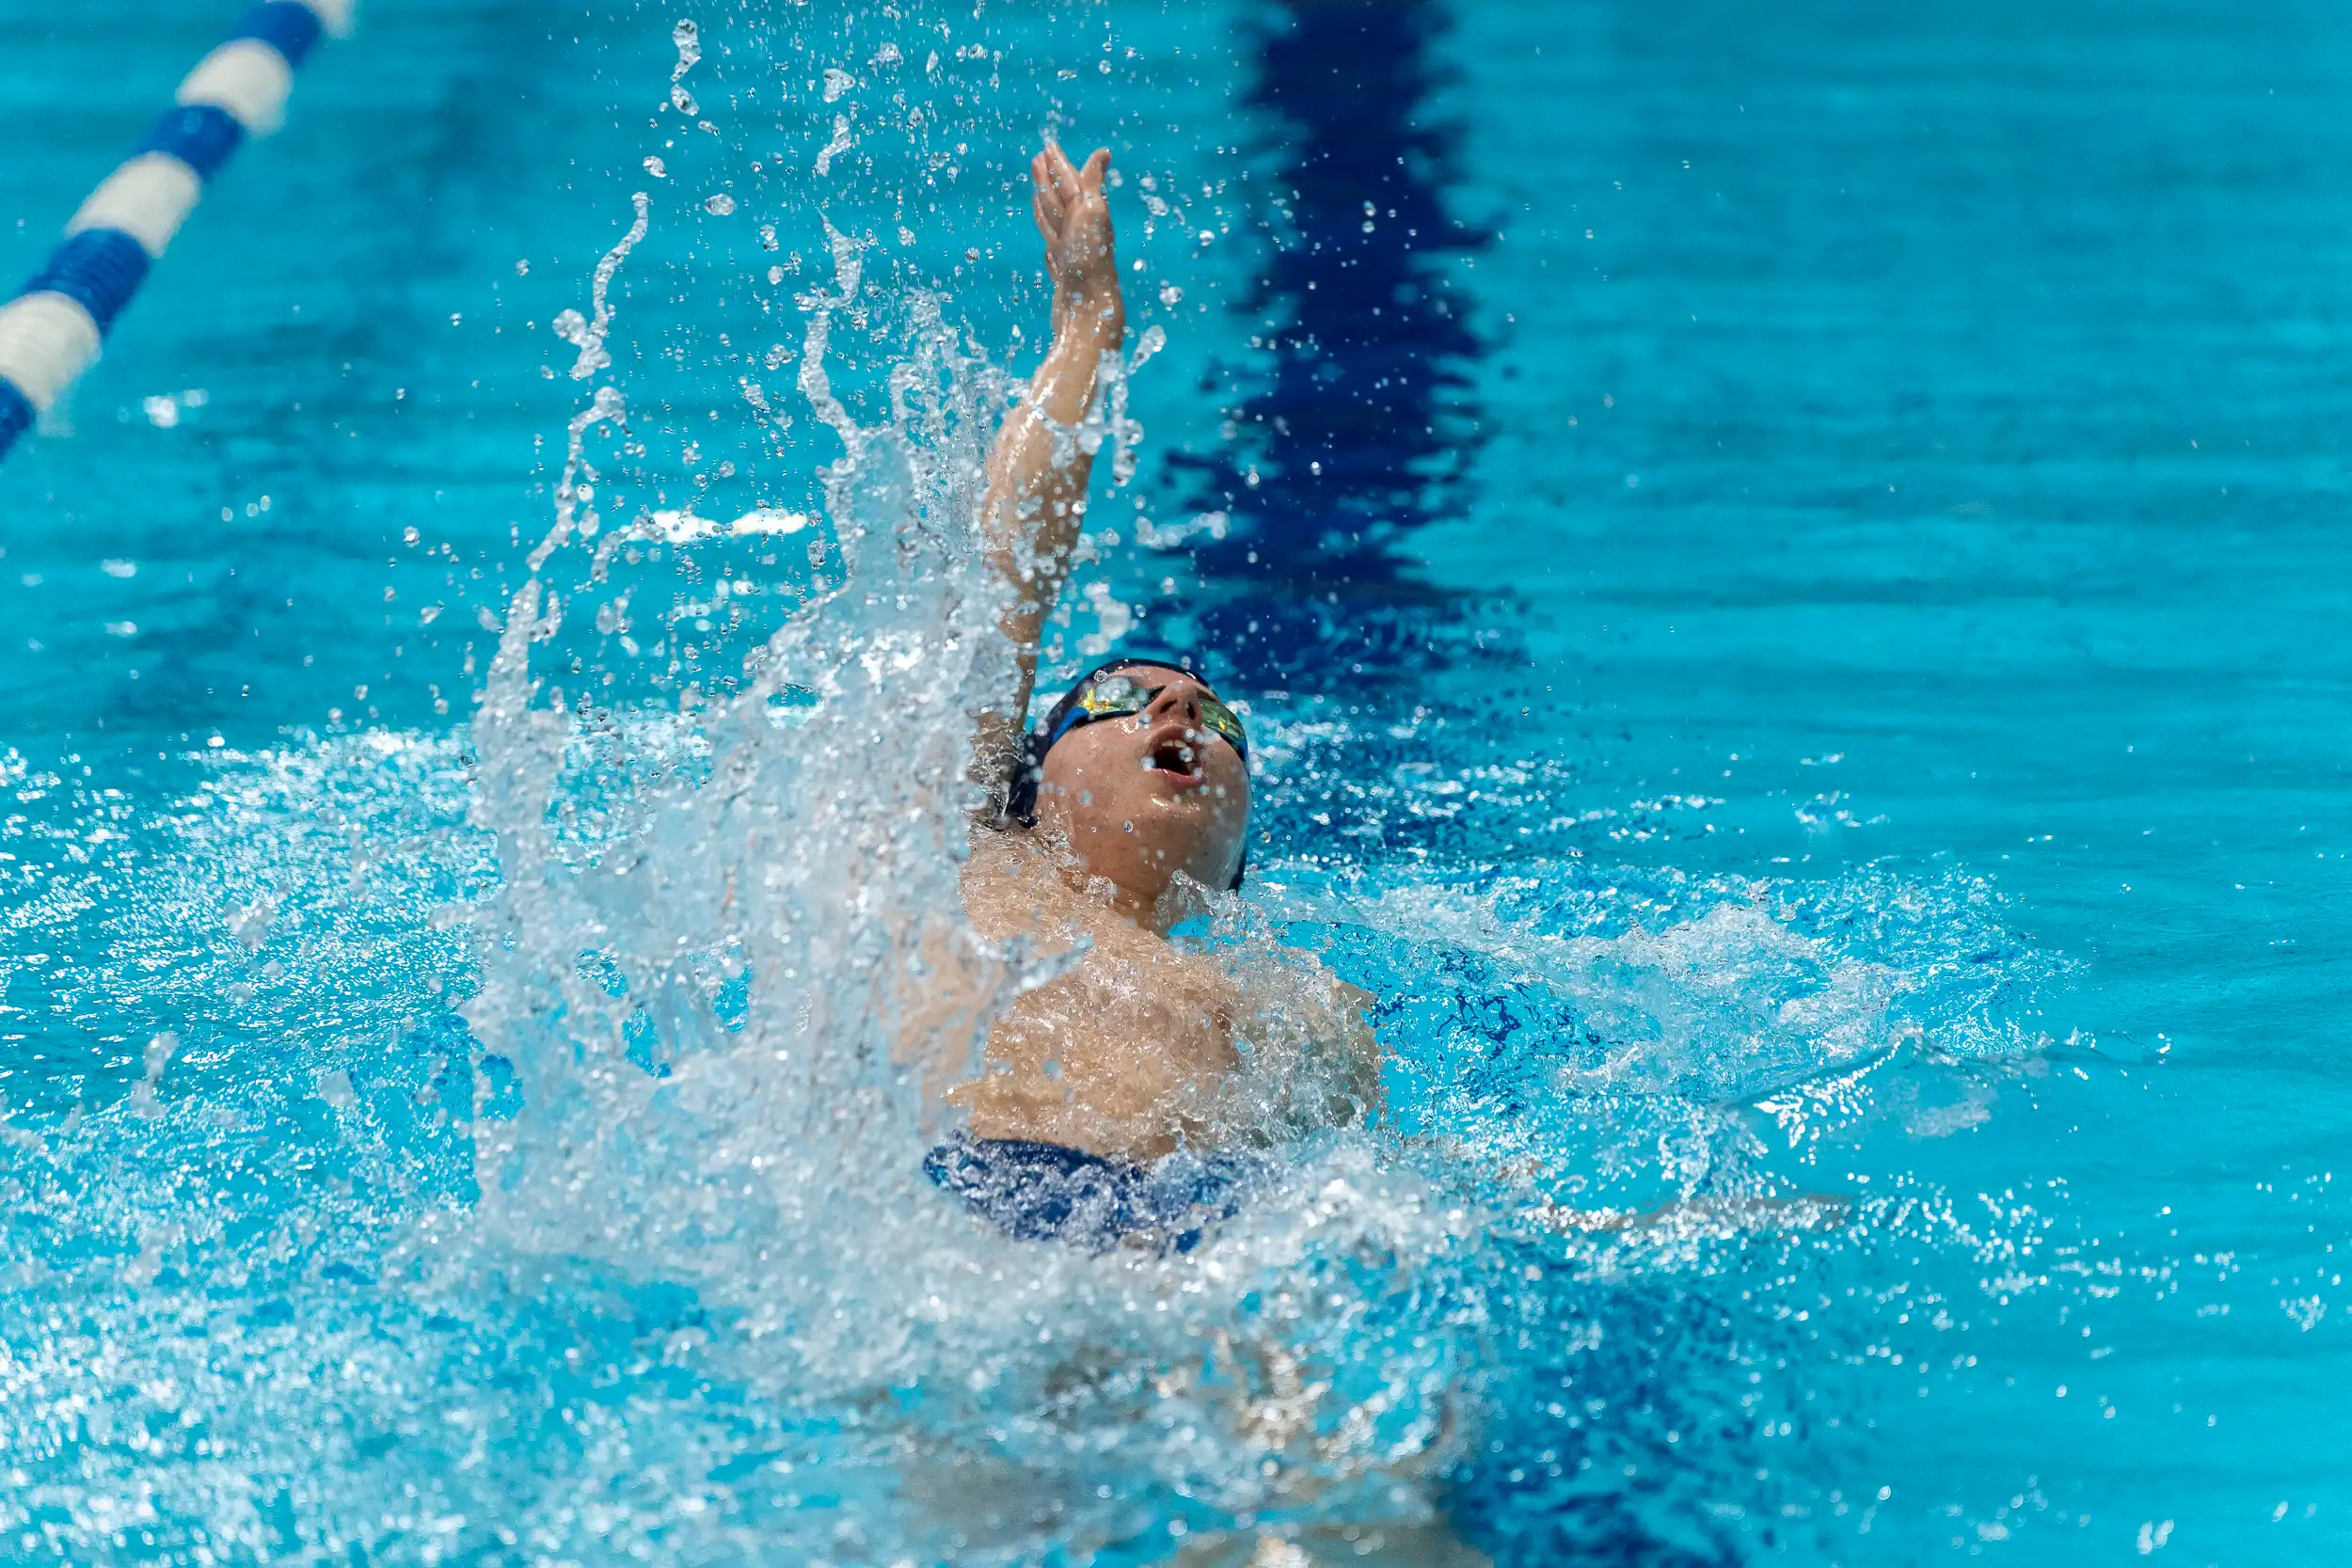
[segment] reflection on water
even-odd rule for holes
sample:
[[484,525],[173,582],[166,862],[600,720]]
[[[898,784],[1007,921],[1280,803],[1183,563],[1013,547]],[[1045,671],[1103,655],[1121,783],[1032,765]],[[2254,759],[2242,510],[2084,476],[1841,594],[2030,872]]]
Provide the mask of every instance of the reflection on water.
[[1199,613],[1204,641],[1258,678],[1417,661],[1437,599],[1415,582],[1399,541],[1413,530],[1454,515],[1478,434],[1466,369],[1482,348],[1469,323],[1468,261],[1487,243],[1448,208],[1460,135],[1432,102],[1449,77],[1434,54],[1449,20],[1438,0],[1281,0],[1252,21],[1256,74],[1244,101],[1264,117],[1257,218],[1266,244],[1264,270],[1236,315],[1264,345],[1260,385],[1230,415],[1238,438],[1221,454],[1191,465],[1204,502],[1226,511],[1236,526],[1198,551],[1215,600]]

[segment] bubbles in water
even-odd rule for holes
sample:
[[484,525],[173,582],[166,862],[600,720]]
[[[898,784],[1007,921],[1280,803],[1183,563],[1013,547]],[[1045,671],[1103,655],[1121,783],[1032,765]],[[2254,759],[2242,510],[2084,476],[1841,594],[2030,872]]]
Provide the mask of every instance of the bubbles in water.
[[736,211],[737,203],[731,195],[723,192],[714,194],[707,198],[703,204],[706,211],[715,215],[730,215]]

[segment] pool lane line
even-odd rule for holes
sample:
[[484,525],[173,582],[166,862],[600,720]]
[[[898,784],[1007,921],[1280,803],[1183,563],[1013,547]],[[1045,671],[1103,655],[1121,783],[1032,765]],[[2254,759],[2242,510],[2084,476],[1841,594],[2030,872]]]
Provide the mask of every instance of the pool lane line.
[[260,0],[179,85],[174,106],[154,122],[130,160],[119,166],[83,203],[41,269],[0,310],[0,459],[96,358],[104,337],[196,205],[206,184],[245,140],[265,138],[280,127],[294,71],[325,32],[342,36],[349,31],[353,0]]

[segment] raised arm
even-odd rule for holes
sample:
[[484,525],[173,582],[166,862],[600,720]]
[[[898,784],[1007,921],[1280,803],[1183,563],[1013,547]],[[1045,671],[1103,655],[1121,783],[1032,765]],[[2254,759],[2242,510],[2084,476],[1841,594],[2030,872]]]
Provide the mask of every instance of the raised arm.
[[1083,521],[1093,457],[1071,436],[1095,399],[1104,356],[1121,350],[1126,333],[1124,309],[1104,183],[1109,166],[1108,150],[1096,150],[1083,167],[1073,166],[1059,147],[1049,142],[1032,162],[1034,209],[1055,290],[1052,346],[1022,402],[1007,419],[989,461],[982,531],[991,565],[1012,586],[1015,600],[1000,623],[1016,654],[1021,677],[1011,712],[982,715],[977,742],[979,770],[992,784],[1008,776],[1033,683],[1042,622],[1058,598]]

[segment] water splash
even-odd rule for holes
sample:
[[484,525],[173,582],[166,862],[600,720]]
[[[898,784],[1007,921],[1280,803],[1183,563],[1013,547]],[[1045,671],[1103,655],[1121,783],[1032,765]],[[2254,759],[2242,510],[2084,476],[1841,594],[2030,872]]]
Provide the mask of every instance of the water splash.
[[[2006,1282],[2036,1263],[2007,1225],[1865,1204],[1836,1236],[1756,1237],[1706,1217],[1629,1236],[1561,1233],[1557,1211],[1601,1201],[1781,1193],[1772,1138],[1866,1123],[1930,1054],[1997,1056],[2012,1024],[1971,974],[2029,989],[2037,972],[1963,886],[1863,877],[1823,890],[1537,864],[1526,884],[1469,889],[1464,866],[1366,851],[1349,886],[1275,861],[1249,902],[1221,902],[1198,940],[1210,951],[1310,947],[1385,998],[1380,1024],[1401,1054],[1396,1128],[1342,1133],[1297,1117],[1252,1204],[1189,1258],[1084,1257],[994,1238],[920,1180],[941,1082],[968,1071],[993,1006],[1048,969],[973,940],[958,911],[972,715],[1003,701],[1010,674],[971,537],[979,464],[1009,384],[917,293],[879,374],[841,373],[870,268],[865,242],[826,225],[832,280],[807,293],[797,390],[841,451],[820,475],[822,515],[762,505],[725,528],[675,502],[605,528],[595,508],[628,407],[605,386],[571,417],[552,515],[502,616],[478,713],[463,736],[342,736],[209,761],[169,828],[95,891],[64,874],[12,928],[55,931],[89,907],[138,911],[125,951],[183,956],[161,974],[117,957],[67,974],[12,967],[10,1003],[69,1020],[87,990],[171,997],[87,1092],[11,1104],[6,1191],[33,1222],[8,1234],[0,1456],[26,1477],[0,1515],[99,1560],[135,1529],[169,1550],[347,1560],[1012,1561],[1260,1555],[1256,1533],[1417,1525],[1442,1500],[1531,1560],[1734,1559],[1743,1517],[1787,1518],[1805,1481],[1758,1482],[1756,1440],[1709,1413],[1798,1414],[1788,1380],[1751,1391],[1790,1347],[1770,1304],[1881,1235],[1957,1249]],[[750,603],[739,664],[713,641],[658,704],[596,695],[648,639]],[[1260,710],[1269,756],[1361,769],[1365,736],[1272,698]],[[633,227],[596,270],[593,321],[567,312],[584,382],[610,366],[608,289],[649,223],[642,195]],[[1141,438],[1123,380],[1157,344],[1148,336],[1069,442],[1111,445],[1117,481]],[[792,542],[753,598],[719,551]],[[1276,769],[1268,813],[1313,810],[1311,768]],[[665,613],[642,546],[694,591]],[[1252,1042],[1270,1055],[1301,1049],[1296,1028]]]
[[691,19],[681,19],[675,24],[671,36],[677,52],[677,61],[672,72],[670,94],[671,104],[679,113],[691,117],[700,115],[700,107],[684,85],[684,79],[702,57],[698,24]]
[[[620,415],[604,392],[574,420],[556,519],[510,604],[475,720],[471,822],[496,840],[501,881],[473,914],[482,983],[463,1012],[485,1056],[474,1101],[475,1206],[465,1217],[430,1217],[403,1254],[453,1300],[478,1301],[485,1271],[683,1286],[711,1324],[697,1355],[791,1407],[841,1413],[893,1388],[925,1391],[888,1429],[908,1488],[966,1487],[979,1433],[996,1431],[988,1464],[1066,1510],[1045,1533],[1064,1543],[1118,1539],[1122,1510],[1078,1481],[1110,1465],[1136,1466],[1224,1519],[1275,1506],[1412,1518],[1431,1506],[1417,1491],[1389,1498],[1401,1466],[1439,1467],[1460,1433],[1464,1340],[1430,1340],[1408,1311],[1373,1333],[1342,1272],[1318,1292],[1305,1282],[1355,1255],[1442,1260],[1470,1222],[1412,1168],[1388,1170],[1360,1138],[1302,1147],[1258,1219],[1184,1261],[1024,1254],[1009,1277],[1007,1243],[977,1229],[918,1174],[946,1084],[969,1074],[993,1010],[1053,970],[976,940],[962,918],[957,879],[977,788],[965,776],[974,715],[1006,703],[1013,668],[997,625],[1005,592],[982,565],[974,529],[984,454],[1007,389],[1000,371],[963,351],[931,298],[909,301],[910,352],[888,374],[889,418],[862,424],[833,388],[834,318],[861,296],[864,247],[829,228],[832,285],[807,292],[798,389],[843,451],[823,476],[827,515],[805,600],[745,657],[743,689],[593,725],[547,694],[532,650],[551,635],[564,546],[583,530],[570,509],[592,425]],[[1141,433],[1114,394],[1065,438],[1130,451]],[[975,1528],[935,1497],[898,1517],[914,1533]],[[1042,1539],[1035,1514],[1006,1518],[997,1551],[1025,1556]],[[1261,1292],[1274,1279],[1295,1310],[1270,1319]],[[1109,367],[1114,388],[1158,346],[1148,341],[1132,362]],[[1081,1430],[1094,1457],[1073,1467],[1068,1443]],[[1311,1348],[1292,1332],[1301,1319],[1325,1323]]]
[[619,242],[602,258],[594,273],[592,287],[593,321],[569,309],[558,314],[552,325],[556,334],[580,350],[570,374],[574,380],[587,380],[612,363],[605,346],[613,313],[608,298],[609,284],[634,246],[645,237],[649,223],[649,201],[646,193],[633,193],[634,222]]

